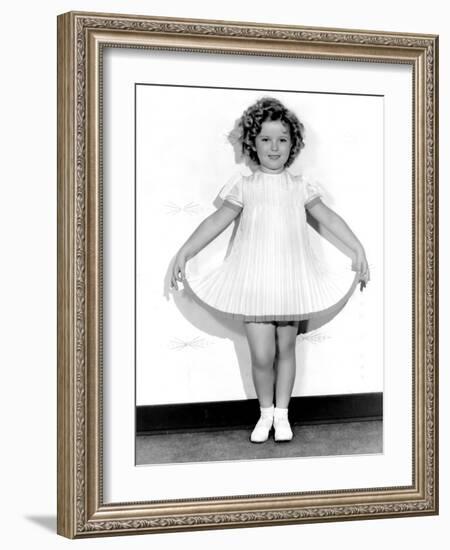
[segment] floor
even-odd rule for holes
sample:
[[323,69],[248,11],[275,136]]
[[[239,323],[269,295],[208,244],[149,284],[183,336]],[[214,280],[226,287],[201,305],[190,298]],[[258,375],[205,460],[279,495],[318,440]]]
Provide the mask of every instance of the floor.
[[383,453],[383,438],[382,421],[362,421],[355,422],[303,425],[292,426],[294,437],[292,441],[287,443],[275,443],[273,437],[261,444],[251,443],[249,439],[250,429],[240,429],[198,432],[145,435],[136,437],[136,465],[153,464],[197,462],[274,458],[369,454]]

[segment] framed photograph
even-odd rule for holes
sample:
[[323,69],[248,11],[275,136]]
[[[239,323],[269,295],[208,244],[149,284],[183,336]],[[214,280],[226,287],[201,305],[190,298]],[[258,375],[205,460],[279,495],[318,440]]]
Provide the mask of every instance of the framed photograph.
[[58,16],[58,533],[69,538],[438,514],[438,245],[438,36],[432,35],[93,13],[71,12]]

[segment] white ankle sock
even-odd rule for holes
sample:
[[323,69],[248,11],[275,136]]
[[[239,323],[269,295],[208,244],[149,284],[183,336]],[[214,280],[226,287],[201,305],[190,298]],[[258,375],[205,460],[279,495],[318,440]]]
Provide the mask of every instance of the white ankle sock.
[[260,407],[261,416],[273,416],[274,412],[274,406],[273,404],[269,407]]
[[275,407],[274,410],[274,415],[276,418],[280,418],[287,417],[288,412],[288,408],[283,408]]

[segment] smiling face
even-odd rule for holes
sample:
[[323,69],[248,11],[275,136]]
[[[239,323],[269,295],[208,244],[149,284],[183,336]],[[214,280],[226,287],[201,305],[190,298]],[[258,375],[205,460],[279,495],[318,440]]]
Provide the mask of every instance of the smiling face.
[[260,133],[256,136],[255,143],[257,155],[260,163],[261,171],[269,173],[278,173],[282,172],[290,154],[291,148],[291,140],[289,128],[279,120],[263,122]]

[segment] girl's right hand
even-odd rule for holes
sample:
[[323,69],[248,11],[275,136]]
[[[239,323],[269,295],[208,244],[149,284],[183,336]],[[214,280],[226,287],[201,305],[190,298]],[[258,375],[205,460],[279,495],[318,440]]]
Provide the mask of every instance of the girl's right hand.
[[178,253],[174,261],[172,271],[172,275],[170,285],[171,288],[178,291],[178,286],[177,281],[183,282],[185,277],[185,269],[186,259],[184,255],[180,253]]

